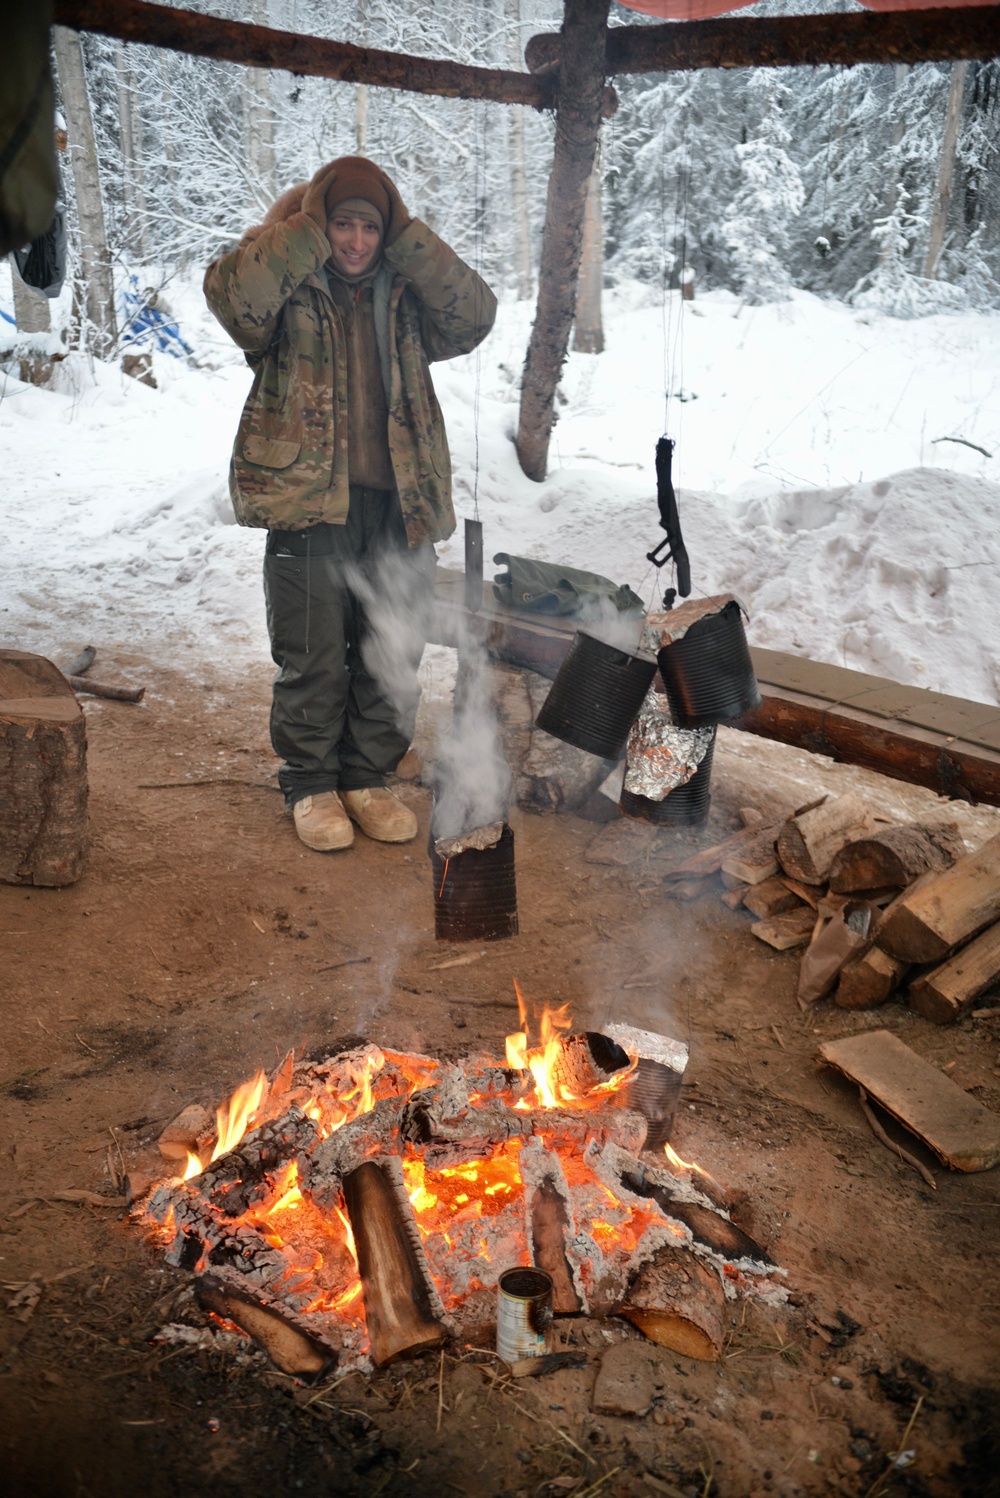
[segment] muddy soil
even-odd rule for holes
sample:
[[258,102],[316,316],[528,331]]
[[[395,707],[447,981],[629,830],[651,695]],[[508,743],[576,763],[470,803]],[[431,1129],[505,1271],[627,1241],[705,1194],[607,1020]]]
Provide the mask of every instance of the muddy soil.
[[[515,816],[521,936],[480,948],[469,965],[440,969],[425,845],[430,794],[418,784],[401,788],[422,819],[419,840],[401,849],[359,840],[349,853],[321,856],[302,848],[284,814],[266,734],[268,673],[171,675],[150,659],[120,654],[102,660],[102,677],[147,683],[142,706],[87,701],[93,842],[87,876],[67,890],[0,887],[2,1022],[0,1279],[14,1308],[0,1311],[0,1486],[16,1495],[238,1495],[252,1493],[543,1495],[979,1495],[1000,1492],[997,1356],[1000,1306],[995,1274],[1000,1176],[951,1174],[910,1139],[905,1142],[937,1178],[935,1190],[872,1135],[849,1085],[816,1063],[822,1039],[886,1027],[1000,1113],[1000,995],[953,1028],[935,1028],[898,1003],[868,1015],[822,1007],[803,1018],[794,1001],[797,955],[775,953],[749,935],[748,918],[709,896],[685,905],[663,898],[662,871],[738,826],[740,807],[789,808],[850,784],[899,818],[953,811],[973,844],[997,829],[998,813],[942,804],[926,793],[730,732],[719,736],[710,824],[696,834],[634,827],[624,842],[578,816]],[[624,1322],[560,1322],[559,1343],[586,1351],[588,1365],[517,1383],[501,1377],[487,1349],[461,1346],[378,1373],[305,1386],[274,1372],[257,1353],[226,1358],[150,1340],[176,1309],[187,1276],[167,1268],[115,1199],[114,1171],[148,1161],[158,1129],[189,1100],[215,1102],[258,1067],[347,1034],[442,1055],[502,1044],[515,1022],[514,977],[535,997],[570,1003],[582,1026],[617,1019],[676,1034],[692,1047],[674,1146],[739,1194],[738,1217],[787,1271],[789,1306],[777,1312],[735,1302],[722,1363],[700,1364],[652,1347]],[[644,1413],[619,1417],[592,1408],[600,1361],[613,1356],[627,1385],[645,1381]],[[108,1200],[59,1200],[70,1189]]]

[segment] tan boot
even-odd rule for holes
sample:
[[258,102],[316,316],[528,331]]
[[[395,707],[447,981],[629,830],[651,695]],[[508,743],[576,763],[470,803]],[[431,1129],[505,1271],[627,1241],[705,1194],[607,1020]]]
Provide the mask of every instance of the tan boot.
[[385,786],[346,791],[341,792],[341,798],[348,814],[367,836],[375,840],[396,843],[409,841],[415,837],[418,829],[417,819],[414,813],[396,798]]
[[293,817],[296,831],[301,841],[310,848],[317,851],[331,851],[349,847],[354,841],[354,829],[337,792],[330,791],[304,797],[294,804]]

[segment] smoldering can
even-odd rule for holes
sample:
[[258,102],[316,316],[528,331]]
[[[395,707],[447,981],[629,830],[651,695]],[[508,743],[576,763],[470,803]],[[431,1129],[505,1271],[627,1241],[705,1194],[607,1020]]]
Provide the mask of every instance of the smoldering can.
[[533,1267],[515,1267],[501,1273],[498,1284],[497,1333],[497,1353],[508,1366],[529,1358],[544,1356],[546,1349],[546,1331],[552,1320],[553,1281],[547,1272]]

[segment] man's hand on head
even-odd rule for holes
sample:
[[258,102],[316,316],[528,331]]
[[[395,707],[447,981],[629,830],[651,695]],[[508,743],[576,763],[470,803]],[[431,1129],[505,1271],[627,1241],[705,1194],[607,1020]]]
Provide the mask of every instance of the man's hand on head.
[[336,166],[327,163],[317,171],[309,183],[302,201],[302,211],[312,218],[324,236],[327,231],[326,195],[336,178],[337,174]]
[[384,231],[384,244],[389,247],[399,237],[412,221],[411,215],[406,207],[396,186],[386,173],[380,169],[379,176],[382,184],[389,198],[390,208],[390,215]]

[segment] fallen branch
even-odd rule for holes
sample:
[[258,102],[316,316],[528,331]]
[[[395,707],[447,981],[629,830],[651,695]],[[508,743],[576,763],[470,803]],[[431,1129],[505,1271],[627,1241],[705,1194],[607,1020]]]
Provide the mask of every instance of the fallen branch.
[[118,687],[94,681],[87,677],[71,674],[67,677],[75,692],[84,693],[103,698],[132,703],[141,702],[146,688],[130,688]]
[[866,1091],[859,1086],[859,1101],[863,1112],[877,1138],[891,1151],[897,1154],[899,1158],[917,1171],[932,1189],[937,1189],[937,1183],[929,1169],[890,1138],[881,1126],[868,1103]]
[[976,451],[987,458],[992,458],[993,454],[981,446],[964,438],[946,436],[936,439],[932,439],[932,445],[943,442],[949,442],[963,445],[971,449]]
[[88,672],[96,657],[96,648],[89,645],[84,647],[71,664],[65,669],[64,674],[68,679],[77,676],[82,676]]

